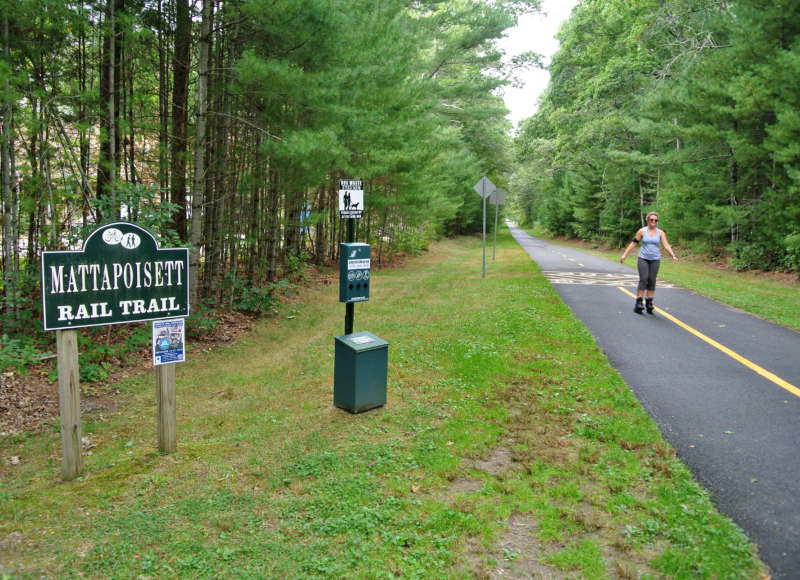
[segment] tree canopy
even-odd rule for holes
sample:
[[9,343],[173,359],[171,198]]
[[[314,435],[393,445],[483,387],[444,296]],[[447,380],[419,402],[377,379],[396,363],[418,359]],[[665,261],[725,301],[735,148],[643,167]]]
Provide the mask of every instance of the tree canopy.
[[658,210],[672,238],[695,250],[717,256],[730,256],[735,267],[796,270],[800,267],[800,201],[798,185],[800,162],[797,72],[800,61],[800,6],[792,2],[694,0],[619,2],[615,0],[583,0],[559,32],[560,49],[551,61],[551,83],[535,115],[525,121],[515,143],[518,164],[513,180],[516,207],[524,219],[557,234],[622,243],[630,238],[647,211]]
[[43,0],[0,0],[2,47],[0,58],[0,143],[2,147],[2,311],[5,329],[25,328],[27,316],[33,316],[40,251],[72,246],[100,223],[124,218],[150,228],[166,242],[190,244],[198,298],[211,303],[231,299],[285,278],[302,262],[328,263],[335,260],[343,228],[338,216],[338,179],[363,178],[367,210],[359,224],[359,239],[375,243],[378,262],[385,252],[418,249],[429,235],[471,231],[480,226],[479,201],[470,188],[485,173],[501,184],[512,160],[507,112],[497,91],[510,79],[496,43],[522,12],[538,9],[538,0],[281,0],[105,0],[101,2],[50,2]]

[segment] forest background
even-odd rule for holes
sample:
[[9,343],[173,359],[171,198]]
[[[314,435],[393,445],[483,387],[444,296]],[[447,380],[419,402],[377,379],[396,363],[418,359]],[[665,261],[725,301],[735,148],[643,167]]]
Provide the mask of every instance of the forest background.
[[538,65],[539,56],[528,53],[507,61],[497,42],[523,11],[538,10],[538,1],[466,0],[187,0],[67,2],[0,0],[0,126],[2,209],[2,363],[36,360],[48,346],[40,331],[39,266],[41,251],[74,247],[99,223],[124,219],[146,226],[166,245],[187,245],[192,255],[194,330],[214,323],[213,310],[224,307],[255,314],[269,313],[277,292],[310,266],[333,264],[344,232],[337,211],[339,178],[364,179],[366,212],[358,225],[358,239],[372,244],[376,263],[395,252],[420,252],[431,237],[475,232],[481,228],[480,203],[472,187],[483,174],[510,193],[508,213],[518,221],[553,234],[625,244],[650,209],[660,211],[672,241],[688,251],[729,259],[733,267],[797,271],[800,264],[800,140],[800,6],[790,1],[721,0],[583,0],[559,33],[561,48],[550,63],[551,82],[535,113],[514,135],[500,94],[520,67]]

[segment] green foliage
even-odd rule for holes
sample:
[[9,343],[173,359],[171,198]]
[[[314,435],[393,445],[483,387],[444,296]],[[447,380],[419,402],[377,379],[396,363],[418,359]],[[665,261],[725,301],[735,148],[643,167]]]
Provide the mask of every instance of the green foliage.
[[[108,221],[115,221],[118,214],[122,220],[133,222],[151,232],[162,247],[174,247],[183,245],[178,235],[170,226],[174,212],[178,210],[179,206],[163,200],[161,192],[158,188],[138,183],[120,182],[115,184],[114,189],[102,198],[93,200],[93,207]],[[74,228],[72,243],[85,239],[93,230],[97,228],[97,224],[92,224],[85,227]]]
[[300,281],[304,280],[308,270],[308,262],[310,258],[310,254],[305,250],[301,250],[298,252],[290,252],[287,258],[287,274],[291,279]]
[[79,367],[80,383],[91,383],[104,381],[108,378],[112,365],[108,362],[83,362]]
[[92,383],[105,381],[114,369],[124,366],[126,358],[135,354],[148,351],[152,342],[151,327],[150,323],[141,323],[107,327],[103,326],[82,329],[78,334],[78,345],[80,356],[80,378],[82,382]]
[[276,283],[269,283],[266,285],[258,285],[246,280],[238,281],[237,287],[233,289],[235,293],[235,298],[233,302],[233,308],[238,311],[256,316],[274,315],[277,311],[277,303],[280,292],[285,292],[292,288],[292,284],[287,280],[282,280]]
[[789,270],[800,271],[800,232],[786,236],[785,240],[786,253],[784,263],[784,267]]
[[[187,245],[174,231],[178,215],[193,220],[193,249],[201,253],[198,292],[222,303],[232,298],[249,311],[269,311],[270,290],[242,290],[223,283],[228,276],[256,281],[303,278],[305,262],[325,263],[341,233],[333,184],[341,177],[362,178],[367,186],[366,229],[404,231],[398,240],[401,251],[418,252],[426,247],[418,232],[431,236],[480,231],[481,205],[471,186],[483,175],[506,187],[511,163],[510,125],[498,90],[512,81],[513,69],[539,61],[531,53],[506,65],[497,42],[522,12],[539,10],[539,0],[441,0],[418,2],[403,0],[247,0],[203,4],[212,10],[189,19],[187,2],[171,3],[79,3],[26,0],[2,5],[9,24],[8,58],[0,57],[0,105],[7,101],[13,113],[2,127],[14,155],[10,190],[2,193],[13,204],[13,235],[29,248],[17,251],[2,278],[12,281],[26,257],[35,265],[41,251],[77,246],[101,221],[131,220],[151,231],[162,246]],[[15,316],[3,320],[4,331],[26,332],[26,324],[11,328],[39,302],[27,293],[2,305]],[[211,73],[193,78],[184,103],[179,74],[169,64],[189,61],[198,73],[208,64]],[[112,36],[123,68],[114,75],[116,86],[109,86],[108,52]],[[203,168],[184,196],[180,180]],[[207,114],[201,117],[200,86],[207,87]],[[208,61],[198,62],[208,39],[211,49]],[[213,22],[209,39],[201,32],[204,22]],[[309,224],[301,223],[307,207],[314,215]],[[116,161],[111,162],[111,127]],[[202,198],[202,207],[186,207]]]
[[800,151],[797,145],[800,128],[798,79],[800,75],[800,8],[791,3],[765,4],[752,0],[721,3],[710,0],[623,3],[605,0],[579,4],[558,35],[562,46],[551,62],[551,84],[536,115],[525,122],[516,141],[515,206],[529,224],[537,223],[554,233],[590,239],[601,237],[619,245],[629,238],[647,211],[657,209],[673,242],[727,250],[738,268],[796,269],[794,237],[797,233]]
[[14,336],[19,337],[34,335],[41,330],[40,320],[42,306],[40,296],[40,282],[38,269],[28,264],[16,275],[16,297],[5,291],[5,285],[0,280],[0,313],[2,313],[2,320],[3,330]]
[[41,361],[43,355],[38,349],[29,339],[23,338],[12,338],[5,333],[0,336],[0,371],[11,369],[22,374],[27,373],[27,365]]
[[[480,227],[480,209],[471,187],[483,172],[499,174],[507,169],[509,142],[503,102],[490,92],[503,84],[501,53],[492,46],[522,7],[535,2],[446,2],[411,7],[405,2],[341,2],[333,12],[325,2],[300,0],[273,5],[262,0],[249,0],[241,9],[251,21],[251,43],[237,67],[242,90],[259,104],[259,114],[274,136],[261,146],[284,179],[297,186],[316,186],[332,173],[357,175],[381,180],[370,191],[370,211],[399,225],[424,226],[432,224],[437,231],[474,231]],[[293,47],[284,54],[281,47]]]
[[187,337],[192,339],[202,337],[214,331],[219,325],[220,321],[220,317],[214,309],[205,304],[201,304],[186,320],[185,325]]
[[395,232],[392,240],[394,248],[400,252],[412,255],[417,255],[428,249],[428,239],[419,231],[415,229],[405,229]]

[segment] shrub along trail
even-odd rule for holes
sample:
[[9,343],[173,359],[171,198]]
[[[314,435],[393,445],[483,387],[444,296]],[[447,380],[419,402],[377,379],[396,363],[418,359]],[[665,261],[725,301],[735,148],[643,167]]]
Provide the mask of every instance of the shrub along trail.
[[60,482],[59,432],[5,437],[0,445],[0,572],[21,577],[80,575],[86,577],[482,577],[618,578],[659,577],[757,578],[767,573],[742,531],[716,510],[592,340],[525,253],[506,232],[498,236],[497,261],[489,261],[487,279],[481,279],[481,240],[463,238],[434,244],[429,252],[394,269],[373,271],[370,301],[356,306],[355,331],[368,330],[389,342],[388,402],[384,408],[353,416],[332,406],[334,336],[343,333],[344,312],[335,284],[305,292],[276,318],[258,323],[248,337],[214,353],[189,345],[187,363],[178,366],[178,453],[166,457],[157,454],[153,379],[147,375],[118,385],[124,399],[116,412],[93,422],[85,416],[85,476],[71,483]]

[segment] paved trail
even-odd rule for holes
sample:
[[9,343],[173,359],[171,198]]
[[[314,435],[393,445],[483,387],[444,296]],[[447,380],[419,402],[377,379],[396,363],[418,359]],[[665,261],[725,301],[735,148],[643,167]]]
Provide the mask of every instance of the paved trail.
[[[513,235],[544,272],[564,300],[589,331],[692,472],[711,493],[716,506],[735,521],[758,546],[761,557],[770,566],[774,579],[800,579],[800,364],[800,334],[659,280],[655,296],[656,315],[636,315],[632,310],[638,277],[634,268],[535,239],[517,227],[509,226]],[[627,259],[635,267],[635,255]]]

